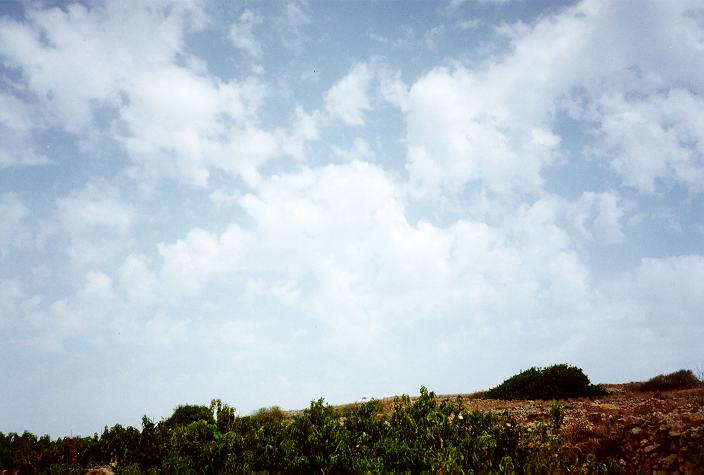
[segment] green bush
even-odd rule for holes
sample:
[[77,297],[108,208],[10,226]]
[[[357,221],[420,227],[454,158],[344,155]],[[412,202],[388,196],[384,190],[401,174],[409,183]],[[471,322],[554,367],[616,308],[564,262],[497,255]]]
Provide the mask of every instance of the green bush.
[[701,383],[691,370],[684,370],[684,369],[669,374],[656,376],[641,384],[638,389],[642,391],[657,391],[679,389],[686,389],[695,387]]
[[262,425],[274,423],[280,423],[286,420],[287,416],[281,408],[277,406],[273,406],[268,408],[261,408],[254,413],[251,417],[255,421]]
[[[169,420],[155,423],[144,416],[141,433],[137,428],[117,425],[105,430],[101,436],[51,440],[47,437],[38,438],[31,433],[0,435],[0,469],[17,469],[22,473],[79,473],[91,467],[110,465],[119,473],[428,473],[597,473],[596,458],[588,459],[559,432],[562,411],[556,404],[551,411],[552,425],[539,423],[532,428],[521,427],[508,413],[502,415],[472,411],[465,407],[462,398],[440,400],[423,386],[417,399],[413,400],[407,395],[395,399],[392,410],[386,412],[379,401],[351,405],[340,411],[321,400],[313,401],[308,409],[290,417],[276,408],[260,411],[253,416],[237,417],[232,408],[216,401],[217,423],[213,423],[191,411],[177,423]],[[230,428],[221,434],[218,424],[222,423]],[[78,453],[74,462],[68,444]],[[194,413],[199,420],[184,424]]]
[[605,390],[601,385],[592,385],[588,378],[580,368],[564,364],[559,364],[544,368],[531,368],[511,377],[496,387],[486,392],[485,398],[511,400],[520,399],[524,400],[535,399],[545,400],[589,396],[598,396],[607,394]]
[[168,427],[173,427],[186,425],[203,420],[209,423],[213,423],[214,421],[213,414],[210,408],[206,406],[194,405],[179,405],[174,411],[172,415],[165,422]]

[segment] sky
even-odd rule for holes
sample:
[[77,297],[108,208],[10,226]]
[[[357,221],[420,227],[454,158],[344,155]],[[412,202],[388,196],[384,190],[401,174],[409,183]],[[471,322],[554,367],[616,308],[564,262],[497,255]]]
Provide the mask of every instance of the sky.
[[417,392],[422,384],[438,393],[470,392],[491,387],[523,369],[566,362],[581,367],[593,382],[623,383],[677,370],[704,368],[704,4],[699,0],[239,1],[64,1],[0,1],[0,431],[90,435],[116,423],[139,426],[143,414],[158,422],[180,404],[206,404],[218,397],[243,416],[261,407],[303,408],[320,396],[335,404]]

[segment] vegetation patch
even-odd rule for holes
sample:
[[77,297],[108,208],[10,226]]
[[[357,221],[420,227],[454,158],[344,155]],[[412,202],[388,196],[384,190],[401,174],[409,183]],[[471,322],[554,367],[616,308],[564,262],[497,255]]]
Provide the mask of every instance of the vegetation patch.
[[588,378],[580,368],[564,364],[558,364],[545,368],[531,368],[513,376],[494,388],[486,392],[485,398],[511,400],[521,399],[526,400],[546,400],[588,396],[588,397],[605,395],[606,391],[603,386],[591,384]]
[[[609,467],[608,463],[597,463],[595,457],[579,453],[560,432],[561,408],[555,407],[546,421],[529,429],[521,426],[507,413],[502,415],[473,411],[464,406],[462,398],[440,400],[424,387],[415,401],[408,396],[393,399],[393,410],[386,412],[379,401],[374,400],[339,410],[326,404],[322,399],[312,402],[306,411],[289,417],[277,408],[263,409],[251,416],[237,417],[233,408],[214,399],[207,415],[201,411],[180,410],[177,415],[178,423],[171,424],[171,419],[155,423],[144,416],[141,430],[117,425],[104,431],[101,436],[52,439],[45,437],[38,439],[31,433],[0,435],[0,469],[17,470],[21,473],[85,473],[86,468],[109,465],[118,473],[396,473],[516,473],[549,473],[562,472],[604,473]],[[191,415],[202,412],[203,419],[192,421]]]
[[642,391],[658,391],[678,389],[686,389],[698,386],[701,382],[694,374],[691,370],[685,370],[684,369],[664,375],[663,374],[656,376],[645,382],[640,384],[638,389]]
[[192,405],[179,405],[174,411],[172,415],[165,422],[169,427],[173,427],[187,425],[191,423],[203,420],[210,423],[214,422],[212,410],[208,406]]

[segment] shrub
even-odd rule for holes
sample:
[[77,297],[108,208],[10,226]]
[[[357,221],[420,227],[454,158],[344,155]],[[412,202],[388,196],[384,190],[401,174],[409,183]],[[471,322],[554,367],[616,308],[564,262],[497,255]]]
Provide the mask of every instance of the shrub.
[[262,425],[277,423],[281,423],[287,419],[286,413],[277,406],[273,406],[271,407],[258,409],[251,417],[255,421],[259,424]]
[[684,369],[669,374],[656,376],[641,384],[638,389],[642,391],[657,391],[679,389],[685,389],[695,387],[701,383],[691,370],[684,370]]
[[181,405],[176,408],[171,416],[165,422],[166,426],[173,427],[186,425],[203,420],[209,423],[213,423],[214,421],[213,415],[211,410],[208,406],[192,405]]
[[[226,412],[231,429],[222,435],[216,425],[202,418],[186,424],[182,419],[172,427],[143,418],[141,434],[136,428],[117,425],[92,438],[71,439],[78,453],[77,463],[71,462],[66,439],[37,438],[32,433],[0,435],[0,469],[17,469],[21,473],[80,473],[91,467],[112,465],[117,473],[447,473],[597,473],[602,470],[593,456],[585,459],[576,446],[570,445],[559,431],[540,423],[531,429],[521,427],[507,412],[502,415],[472,411],[465,407],[461,398],[440,400],[423,386],[417,399],[413,400],[407,395],[395,399],[392,411],[386,412],[378,400],[346,407],[344,414],[320,400],[311,402],[310,409],[289,417],[276,408],[263,409],[252,416],[236,417],[232,409],[216,403],[219,423]],[[556,403],[551,411],[552,427],[559,428],[563,409]]]
[[545,368],[531,368],[509,378],[498,386],[486,392],[485,398],[510,400],[519,399],[539,399],[544,400],[588,396],[597,396],[606,394],[605,389],[600,385],[592,385],[588,378],[580,368],[564,364],[558,364]]

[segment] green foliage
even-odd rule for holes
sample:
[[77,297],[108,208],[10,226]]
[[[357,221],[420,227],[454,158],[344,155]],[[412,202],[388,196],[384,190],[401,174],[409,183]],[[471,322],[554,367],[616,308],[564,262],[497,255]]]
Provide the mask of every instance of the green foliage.
[[280,423],[286,420],[287,418],[286,414],[277,406],[273,406],[268,408],[261,408],[254,413],[251,417],[255,421],[262,425],[274,423]]
[[395,399],[392,410],[384,411],[381,404],[374,400],[337,410],[319,399],[301,414],[288,416],[277,408],[261,409],[251,416],[236,417],[233,409],[214,399],[209,410],[215,421],[188,416],[176,423],[171,419],[155,423],[145,416],[142,420],[142,430],[118,425],[105,429],[100,437],[50,440],[47,436],[39,439],[31,434],[0,436],[0,469],[20,469],[22,473],[78,473],[92,466],[112,465],[117,473],[367,473],[403,472],[468,473],[564,473],[584,470],[588,473],[599,471],[602,466],[595,458],[587,458],[563,439],[559,429],[562,419],[562,408],[555,403],[549,413],[550,424],[539,424],[531,429],[519,426],[507,412],[502,415],[473,411],[465,408],[462,399],[438,400],[434,393],[422,387],[418,398],[414,400],[406,395]]
[[555,401],[551,406],[548,413],[549,418],[556,432],[559,432],[562,426],[564,418],[564,413],[561,405]]
[[607,394],[605,390],[601,385],[592,385],[587,377],[580,368],[564,364],[559,364],[544,368],[531,368],[509,378],[498,386],[486,392],[485,398],[510,400],[519,399],[538,399],[542,400],[559,399],[587,396],[598,396]]
[[669,374],[656,376],[641,384],[638,389],[642,391],[657,391],[679,389],[686,389],[694,387],[702,383],[691,370],[685,370],[683,369]]
[[170,418],[166,420],[166,424],[170,427],[173,427],[187,425],[191,423],[203,420],[209,423],[215,423],[212,410],[208,406],[192,405],[179,405],[174,411]]
[[109,429],[106,427],[98,443],[98,457],[104,461],[115,464],[122,467],[137,463],[139,459],[140,440],[141,436],[140,431],[133,427],[129,427],[125,428],[118,424]]

